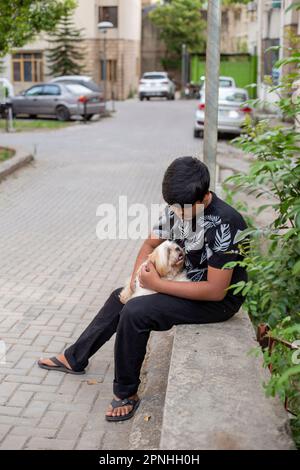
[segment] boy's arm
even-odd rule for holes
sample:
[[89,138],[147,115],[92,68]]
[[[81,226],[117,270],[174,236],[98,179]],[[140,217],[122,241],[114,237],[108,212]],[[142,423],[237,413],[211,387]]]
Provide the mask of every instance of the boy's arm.
[[218,269],[208,266],[207,281],[194,282],[190,281],[182,282],[165,280],[160,278],[154,267],[151,263],[148,263],[147,271],[146,269],[142,269],[140,276],[141,286],[162,293],[192,300],[220,301],[223,300],[226,294],[226,290],[230,284],[233,270],[225,269]]
[[140,266],[143,262],[147,260],[149,254],[151,254],[155,248],[165,241],[166,240],[156,237],[152,232],[146,240],[145,240],[138,253],[133,270],[131,277],[131,280],[130,285],[132,290],[134,290],[134,285],[136,274]]

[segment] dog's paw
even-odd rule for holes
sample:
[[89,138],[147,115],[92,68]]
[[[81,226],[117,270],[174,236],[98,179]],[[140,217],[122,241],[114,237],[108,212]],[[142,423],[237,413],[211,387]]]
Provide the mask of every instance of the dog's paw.
[[130,289],[125,289],[119,294],[119,298],[122,304],[126,304],[127,302],[130,298],[132,294],[132,292],[128,290]]

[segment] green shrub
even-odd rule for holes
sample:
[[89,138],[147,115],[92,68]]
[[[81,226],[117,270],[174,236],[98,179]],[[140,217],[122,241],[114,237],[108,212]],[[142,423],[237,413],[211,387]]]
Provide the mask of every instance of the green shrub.
[[[280,85],[270,89],[278,94],[277,106],[281,116],[291,118],[295,125],[278,125],[273,128],[267,120],[255,124],[248,120],[245,125],[245,132],[232,142],[253,157],[248,174],[237,174],[228,179],[225,185],[234,185],[234,191],[241,190],[249,194],[255,194],[257,198],[264,197],[268,202],[259,208],[257,212],[273,211],[275,219],[268,225],[258,229],[250,218],[250,227],[241,235],[240,240],[249,235],[249,246],[242,264],[248,269],[249,281],[237,284],[233,287],[236,292],[240,291],[247,295],[245,306],[255,324],[266,322],[270,326],[272,335],[289,340],[300,340],[300,157],[300,134],[298,129],[300,114],[300,97],[296,98],[293,94],[293,83],[300,78],[300,52],[293,52],[289,58],[276,64],[277,67],[287,64],[295,64],[295,72],[285,75]],[[296,443],[300,446],[300,365],[292,364],[292,351],[279,342],[269,355],[268,351],[263,352],[265,366],[272,364],[272,375],[265,389],[269,395],[279,395],[283,400],[287,399],[293,408],[294,418],[292,422]]]

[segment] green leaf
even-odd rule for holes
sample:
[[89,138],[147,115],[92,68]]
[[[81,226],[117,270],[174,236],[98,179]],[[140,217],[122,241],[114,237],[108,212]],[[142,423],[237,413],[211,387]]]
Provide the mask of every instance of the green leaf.
[[292,271],[293,275],[300,275],[300,260],[298,260],[294,266]]

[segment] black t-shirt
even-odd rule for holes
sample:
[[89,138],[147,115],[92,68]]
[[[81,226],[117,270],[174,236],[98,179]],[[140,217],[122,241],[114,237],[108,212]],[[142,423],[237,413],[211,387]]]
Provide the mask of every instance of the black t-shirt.
[[[192,281],[197,282],[207,280],[207,274],[208,266],[220,269],[229,262],[243,259],[240,248],[240,243],[237,242],[237,237],[247,226],[241,214],[232,207],[218,197],[215,193],[211,192],[212,198],[210,203],[201,214],[191,220],[182,220],[167,206],[164,211],[157,224],[153,228],[153,233],[160,238],[174,240],[184,249],[186,255],[185,262],[185,266],[187,273],[187,277]],[[236,265],[233,271],[231,285],[241,281],[247,281],[247,274],[245,268]],[[233,295],[233,290],[229,290],[227,296],[232,297]],[[241,299],[240,295],[233,296]]]

